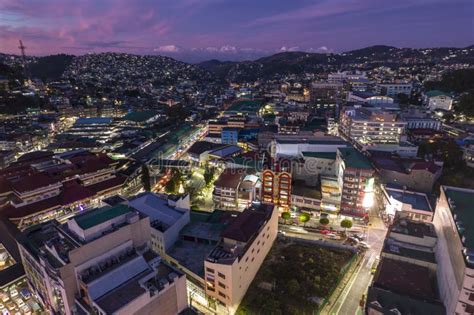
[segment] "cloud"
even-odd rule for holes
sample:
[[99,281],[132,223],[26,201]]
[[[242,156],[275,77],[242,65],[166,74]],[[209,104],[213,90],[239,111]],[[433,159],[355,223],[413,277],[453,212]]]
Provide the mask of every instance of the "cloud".
[[175,45],[163,45],[165,46],[160,46],[154,49],[153,50],[153,51],[158,52],[166,52],[170,53],[171,52],[175,53],[180,52],[183,50],[182,48]]

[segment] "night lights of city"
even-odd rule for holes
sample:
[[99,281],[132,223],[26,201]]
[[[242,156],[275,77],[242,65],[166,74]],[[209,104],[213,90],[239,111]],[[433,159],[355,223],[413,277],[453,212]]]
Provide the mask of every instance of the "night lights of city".
[[148,0],[0,0],[0,314],[131,315],[461,315],[474,314],[474,39],[474,2],[470,0],[318,0],[314,1]]

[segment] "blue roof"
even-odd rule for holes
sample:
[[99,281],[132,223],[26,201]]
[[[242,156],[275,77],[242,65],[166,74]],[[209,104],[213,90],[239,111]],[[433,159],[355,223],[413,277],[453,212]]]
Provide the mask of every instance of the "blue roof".
[[405,204],[410,204],[413,209],[419,210],[423,210],[427,211],[432,212],[432,209],[428,201],[426,194],[422,193],[407,191],[400,191],[399,189],[395,189],[386,187],[386,191],[389,196],[396,200]]
[[222,148],[220,148],[209,153],[211,153],[211,154],[222,158],[225,157],[241,152],[242,150],[240,147],[232,145]]
[[113,118],[107,117],[96,117],[92,118],[80,118],[76,120],[75,124],[77,125],[96,124],[110,124],[113,120]]

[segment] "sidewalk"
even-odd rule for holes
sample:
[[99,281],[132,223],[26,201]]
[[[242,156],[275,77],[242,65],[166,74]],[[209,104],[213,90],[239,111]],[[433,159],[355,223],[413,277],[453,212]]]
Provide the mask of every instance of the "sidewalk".
[[355,259],[352,264],[346,272],[343,278],[338,285],[329,298],[325,306],[320,310],[319,314],[323,315],[328,314],[333,314],[332,312],[335,305],[348,284],[354,275],[354,274],[359,267],[365,256],[365,254],[359,254]]

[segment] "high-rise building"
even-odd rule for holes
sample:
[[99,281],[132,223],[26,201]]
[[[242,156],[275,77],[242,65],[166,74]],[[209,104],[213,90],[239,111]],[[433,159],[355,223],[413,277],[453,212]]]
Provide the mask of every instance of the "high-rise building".
[[337,152],[336,161],[336,171],[339,187],[342,187],[340,210],[340,214],[355,217],[363,218],[367,217],[367,210],[373,205],[374,199],[374,179],[375,172],[368,158],[354,148],[339,148]]
[[473,206],[474,194],[474,190],[447,186],[441,186],[439,199],[438,199],[433,222],[439,239],[436,251],[436,258],[438,263],[437,274],[440,290],[441,297],[446,307],[447,314],[457,314],[461,315],[474,313],[474,230],[471,225],[474,220],[474,211]]
[[51,221],[26,229],[19,238],[18,243],[27,279],[30,286],[49,312],[57,314],[176,314],[187,308],[185,277],[181,272],[161,262],[161,258],[148,249],[150,238],[150,226],[149,219],[123,203],[113,207],[106,207],[88,211],[72,218],[63,225],[56,221]]
[[319,115],[324,116],[322,115],[334,116],[336,112],[337,106],[342,99],[343,85],[341,82],[315,82],[311,84],[310,97],[310,103],[316,110]]

